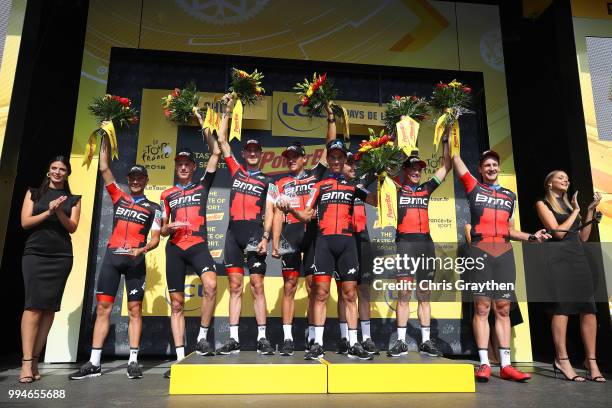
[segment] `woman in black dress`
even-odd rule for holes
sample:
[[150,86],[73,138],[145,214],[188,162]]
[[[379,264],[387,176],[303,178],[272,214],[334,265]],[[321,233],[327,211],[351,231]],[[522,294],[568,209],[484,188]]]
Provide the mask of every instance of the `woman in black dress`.
[[70,234],[76,231],[80,215],[80,196],[72,195],[67,179],[71,171],[70,163],[65,156],[57,156],[50,161],[46,177],[39,188],[31,188],[26,192],[21,213],[21,226],[30,232],[25,245],[22,261],[25,293],[25,301],[21,324],[23,359],[19,382],[28,383],[40,378],[37,365],[39,354],[42,350],[53,321],[55,312],[59,311],[66,282],[72,267],[73,255]]
[[566,334],[569,315],[579,314],[581,330],[586,358],[584,364],[587,371],[587,379],[599,382],[606,382],[596,363],[596,334],[597,330],[596,311],[594,300],[594,288],[592,274],[582,244],[588,240],[591,230],[591,224],[585,225],[593,219],[596,208],[602,197],[596,192],[587,210],[586,218],[582,221],[577,198],[578,192],[575,192],[570,203],[567,193],[569,185],[569,179],[566,173],[558,169],[548,174],[545,179],[545,198],[536,202],[536,210],[541,221],[552,234],[554,243],[549,244],[548,263],[550,288],[556,301],[553,306],[551,328],[556,354],[553,364],[555,375],[558,369],[568,380],[583,382],[585,378],[576,374],[568,358],[566,346]]

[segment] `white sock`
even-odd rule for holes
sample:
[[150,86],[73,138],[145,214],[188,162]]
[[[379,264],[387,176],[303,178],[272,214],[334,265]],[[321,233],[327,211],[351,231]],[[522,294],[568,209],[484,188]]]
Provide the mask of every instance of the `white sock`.
[[314,326],[314,342],[317,343],[322,346],[323,344],[323,340],[324,326]]
[[314,341],[315,335],[315,326],[311,325],[309,325],[308,328],[308,341]]
[[290,324],[284,324],[283,326],[282,324],[284,336],[284,340],[293,340],[292,333],[292,325]]
[[351,347],[357,343],[357,329],[348,329],[348,338],[349,344]]
[[209,329],[208,327],[200,326],[199,334],[198,335],[197,339],[198,343],[201,339],[207,339],[207,334]]
[[182,360],[185,356],[185,353],[184,346],[179,346],[181,347],[176,347],[176,349],[177,361],[178,361]]
[[347,322],[339,322],[340,331],[340,335],[341,339],[343,338],[348,339],[348,326]]
[[238,331],[239,326],[237,325],[230,325],[230,338],[234,339],[235,341],[239,342]]
[[398,340],[406,341],[405,340],[407,327],[402,327],[398,326],[397,329]]
[[91,353],[90,359],[89,361],[95,366],[100,366],[100,364],[102,349],[100,348],[92,348]]
[[130,351],[128,364],[133,362],[137,362],[137,358],[139,350],[139,348],[130,348]]
[[430,340],[430,326],[421,326],[422,342],[423,343],[429,340]]
[[264,338],[265,340],[266,336],[266,325],[263,325],[259,326],[258,324],[258,335],[257,340]]
[[368,320],[364,321],[362,321],[360,322],[362,333],[362,341],[364,341],[371,338],[370,329],[370,321]]
[[500,367],[502,368],[506,366],[511,365],[511,357],[510,348],[504,348],[500,347],[499,349],[500,359]]
[[480,364],[483,365],[483,364],[490,365],[489,359],[488,356],[488,349],[478,349],[478,352],[480,360]]

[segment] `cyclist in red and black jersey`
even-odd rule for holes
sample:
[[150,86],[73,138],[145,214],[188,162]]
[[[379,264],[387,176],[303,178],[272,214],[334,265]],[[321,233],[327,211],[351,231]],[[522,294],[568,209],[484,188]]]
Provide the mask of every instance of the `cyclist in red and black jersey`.
[[[412,257],[428,260],[415,271],[398,271],[397,280],[413,280],[416,274],[417,287],[416,292],[418,303],[417,313],[421,328],[421,343],[419,347],[419,352],[433,356],[442,356],[435,342],[430,339],[430,332],[431,310],[430,301],[431,291],[425,288],[420,282],[425,281],[433,282],[435,271],[434,261],[435,255],[435,247],[430,234],[428,208],[431,195],[444,180],[451,168],[451,162],[447,137],[443,141],[443,163],[429,180],[421,184],[422,171],[426,167],[426,163],[413,154],[403,164],[404,181],[399,189],[397,198],[398,220],[396,231],[397,253],[402,254],[407,254]],[[398,291],[398,299],[396,311],[397,339],[387,352],[388,356],[395,357],[407,354],[408,347],[405,339],[407,326],[410,313],[409,304],[411,292],[407,290]]]
[[[360,199],[355,199],[352,221],[358,259],[360,266],[357,291],[358,299],[358,315],[361,328],[362,338],[361,345],[368,353],[376,355],[380,353],[371,337],[370,322],[370,299],[371,269],[372,262],[370,258],[370,239],[367,228],[367,220],[365,203]],[[346,305],[342,296],[341,285],[337,284],[338,296],[337,310],[340,333],[337,349],[337,354],[347,354],[350,347],[348,339],[348,325],[346,319]],[[346,179],[356,185],[360,183],[366,186],[370,183],[363,178],[357,178],[355,157],[352,153],[348,152],[346,163],[344,164],[343,173]]]
[[[177,184],[161,193],[162,218],[163,222],[161,232],[162,236],[170,236],[166,246],[166,279],[171,301],[171,326],[178,361],[184,357],[184,348],[185,320],[183,311],[185,299],[185,278],[187,265],[191,266],[201,279],[203,287],[200,327],[197,339],[196,354],[208,356],[214,355],[214,347],[206,340],[215,306],[216,296],[216,265],[209,251],[207,237],[206,214],[207,199],[215,176],[220,154],[220,150],[209,128],[204,128],[203,133],[210,155],[203,177],[197,182],[192,181],[196,168],[195,156],[189,148],[179,149],[175,157],[175,163]],[[225,119],[220,124],[219,134],[227,133],[229,120]],[[200,114],[196,111],[196,116],[202,126],[203,121]],[[170,374],[169,370],[164,375],[167,379]]]
[[[95,291],[97,300],[96,319],[93,332],[91,359],[75,373],[70,375],[70,379],[81,379],[101,375],[101,352],[110,327],[110,316],[122,273],[125,279],[129,317],[129,325],[128,334],[130,346],[130,354],[127,372],[129,378],[142,378],[142,372],[138,364],[137,359],[142,327],[142,303],[144,295],[146,271],[145,254],[158,246],[160,238],[161,218],[160,207],[146,198],[144,190],[148,181],[147,169],[140,165],[133,165],[127,175],[129,194],[125,192],[116,182],[109,165],[110,144],[107,136],[103,136],[101,145],[99,163],[99,169],[113,204],[113,227],[97,282]],[[152,239],[146,242],[150,231]]]
[[[478,166],[478,171],[482,178],[482,182],[478,182],[458,155],[453,156],[453,166],[465,189],[471,213],[471,237],[472,243],[468,251],[471,257],[484,259],[484,268],[480,270],[472,270],[472,281],[480,283],[492,281],[514,285],[516,273],[512,248],[508,241],[513,240],[539,242],[552,238],[544,229],[532,234],[515,230],[512,218],[515,206],[516,194],[498,184],[500,168],[500,156],[495,151],[489,150],[481,154]],[[474,336],[479,352],[480,364],[475,373],[476,379],[482,382],[489,381],[491,370],[488,358],[488,347],[490,332],[488,317],[492,304],[495,315],[495,330],[500,346],[500,378],[523,382],[529,380],[531,376],[512,367],[510,360],[511,325],[509,315],[511,301],[515,298],[513,290],[482,290],[474,293],[475,311],[473,321]]]
[[[286,215],[279,209],[274,211],[272,256],[277,257],[282,257],[282,272],[284,283],[282,305],[282,320],[284,340],[280,351],[281,355],[289,356],[294,354],[294,345],[292,333],[292,325],[294,314],[294,301],[300,269],[304,270],[307,292],[310,293],[314,268],[314,256],[316,232],[317,228],[316,222],[303,223],[290,213]],[[316,166],[311,170],[304,170],[306,152],[300,142],[295,142],[287,147],[282,154],[287,160],[290,173],[276,181],[276,185],[280,199],[288,200],[291,206],[300,210],[304,209],[310,193],[316,182],[320,181],[327,169],[326,164],[326,149],[323,153]],[[336,128],[334,116],[331,108],[327,106],[328,124],[326,143],[336,138]],[[311,309],[312,304],[309,300],[308,310],[309,328],[309,341],[314,335],[314,326],[310,320],[312,316]],[[281,236],[287,252],[281,253]]]
[[[258,327],[257,340],[257,350],[259,354],[268,355],[274,354],[274,350],[266,337],[266,302],[264,290],[264,277],[266,270],[266,255],[272,227],[274,206],[268,195],[268,189],[273,180],[262,173],[260,169],[262,150],[260,143],[252,138],[243,145],[242,156],[247,164],[246,168],[240,165],[232,153],[226,134],[219,133],[219,145],[231,175],[230,208],[230,218],[225,240],[224,256],[230,291],[229,308],[230,339],[216,352],[220,354],[231,354],[240,352],[238,332],[244,279],[244,255],[246,251],[246,261],[250,276],[250,287],[253,298],[255,315]],[[234,102],[233,97],[229,94],[224,97],[227,103],[223,118],[230,118]]]
[[359,266],[353,228],[353,212],[355,199],[359,198],[371,204],[375,204],[375,194],[371,194],[360,185],[354,186],[341,174],[348,154],[343,140],[332,140],[327,145],[327,158],[330,170],[330,176],[315,184],[304,210],[298,210],[287,205],[279,205],[280,210],[289,212],[302,222],[309,222],[316,215],[318,223],[318,232],[315,248],[315,268],[312,291],[310,295],[313,299],[313,322],[315,326],[315,342],[306,353],[305,359],[316,359],[323,355],[323,335],[326,312],[326,305],[329,294],[331,278],[335,270],[342,289],[342,295],[346,304],[346,319],[348,324],[349,348],[348,354],[349,358],[372,359],[371,355],[357,342],[357,285]]

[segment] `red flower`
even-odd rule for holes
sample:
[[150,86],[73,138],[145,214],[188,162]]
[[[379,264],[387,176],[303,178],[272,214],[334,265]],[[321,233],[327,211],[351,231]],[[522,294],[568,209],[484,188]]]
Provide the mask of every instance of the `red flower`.
[[395,95],[394,99],[395,97],[395,101],[396,99],[397,101],[401,100],[401,96],[399,95]]
[[417,102],[418,100],[418,98],[416,96],[412,95],[411,97],[410,95],[410,100],[413,102]]
[[173,98],[174,97],[178,97],[180,94],[180,90],[177,88],[176,87],[172,93]]
[[444,84],[441,82],[436,85],[436,89],[440,89],[444,88],[446,84]]
[[470,87],[463,87],[462,89],[464,93],[469,94],[473,91],[472,90]]
[[163,111],[165,116],[168,118],[171,116],[171,111],[168,109],[164,109]]
[[139,122],[139,118],[136,116],[134,116],[129,119],[129,122],[134,125],[138,123]]
[[123,106],[128,107],[129,107],[130,103],[130,100],[127,98],[119,98],[117,99]]
[[361,159],[361,155],[360,153],[356,153],[354,156],[354,160],[357,161],[359,161]]
[[319,79],[320,85],[323,85],[326,81],[326,73],[324,73]]
[[383,145],[389,142],[390,141],[390,137],[387,135],[385,135],[379,139],[380,143],[380,145]]
[[302,102],[302,106],[308,106],[309,102],[310,102],[308,97],[303,97]]
[[314,83],[312,87],[313,92],[314,92],[318,89],[320,85],[319,81],[318,81]]

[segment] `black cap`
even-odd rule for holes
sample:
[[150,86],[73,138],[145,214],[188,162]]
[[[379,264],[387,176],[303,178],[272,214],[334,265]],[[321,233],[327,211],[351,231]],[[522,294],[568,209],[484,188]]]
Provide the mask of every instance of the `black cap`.
[[255,139],[251,139],[247,140],[243,147],[243,151],[247,149],[249,145],[256,145],[259,150],[262,150],[262,147],[259,141]]
[[327,151],[330,152],[333,150],[339,150],[343,152],[346,155],[348,151],[344,142],[340,139],[334,139],[336,140],[331,140],[326,146]]
[[141,165],[135,164],[130,169],[127,175],[130,176],[136,174],[141,174],[145,176],[146,177],[148,177],[148,173],[146,168],[145,167]]
[[355,155],[351,152],[347,152],[347,156],[346,163],[350,165],[354,164],[355,162]]
[[421,168],[425,168],[427,164],[416,155],[413,154],[406,159],[403,164],[403,167],[410,167],[415,164],[417,164],[421,166]]
[[481,155],[479,161],[479,165],[480,165],[488,158],[494,158],[498,163],[499,165],[500,161],[500,155],[496,152],[492,150],[485,150]]
[[302,146],[300,142],[294,142],[288,146],[287,147],[282,153],[282,157],[286,157],[289,152],[293,152],[301,156],[305,156],[305,150],[303,146]]
[[184,147],[178,150],[174,160],[176,161],[177,160],[183,157],[187,158],[193,162],[195,163],[196,162],[194,153],[193,152],[190,148]]

